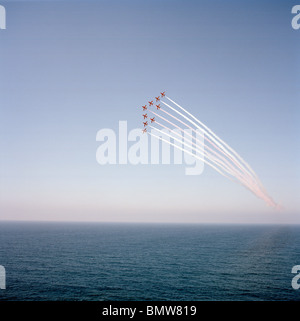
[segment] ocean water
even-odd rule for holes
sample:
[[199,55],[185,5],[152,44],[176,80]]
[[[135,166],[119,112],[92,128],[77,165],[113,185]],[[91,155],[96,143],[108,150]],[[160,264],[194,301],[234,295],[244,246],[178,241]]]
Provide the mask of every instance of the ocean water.
[[300,226],[199,225],[155,224],[64,223],[0,222],[0,264],[6,268],[6,290],[0,290],[0,300],[93,300],[192,300],[300,300],[300,290],[294,290],[290,284],[295,275],[291,273],[292,267],[300,264]]

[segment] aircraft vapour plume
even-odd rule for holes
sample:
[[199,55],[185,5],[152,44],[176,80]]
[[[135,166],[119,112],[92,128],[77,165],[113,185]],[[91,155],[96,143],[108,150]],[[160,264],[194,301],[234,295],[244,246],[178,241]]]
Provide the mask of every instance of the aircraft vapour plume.
[[[266,190],[257,175],[248,163],[231,147],[218,136],[207,126],[193,115],[173,100],[165,95],[164,91],[159,98],[154,97],[170,110],[168,111],[159,104],[156,112],[149,109],[148,112],[153,113],[156,117],[166,123],[164,124],[153,119],[154,123],[162,128],[168,130],[171,134],[166,133],[155,126],[151,125],[149,127],[164,135],[169,137],[190,149],[190,151],[177,145],[162,137],[149,132],[148,134],[200,160],[204,162],[223,176],[242,185],[259,198],[265,201],[266,204],[276,209],[282,208],[268,194]],[[184,129],[179,125],[176,122],[187,127],[196,133],[196,130],[200,130],[205,140],[202,142],[192,135],[186,132],[187,137],[182,141],[182,136],[169,128],[168,124],[178,129],[183,133]],[[166,103],[162,98],[166,98],[170,103]],[[156,107],[149,103],[149,107]],[[164,118],[160,113],[164,113]],[[143,132],[147,132],[144,128]],[[203,148],[199,148],[200,144]],[[197,153],[195,155],[193,151]],[[171,117],[172,121],[169,120]]]

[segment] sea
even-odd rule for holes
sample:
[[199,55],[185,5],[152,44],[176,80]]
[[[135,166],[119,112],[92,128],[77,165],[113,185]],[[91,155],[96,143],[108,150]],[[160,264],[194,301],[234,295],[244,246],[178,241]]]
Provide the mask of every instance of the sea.
[[112,223],[20,222],[0,222],[0,263],[5,269],[6,275],[5,289],[0,289],[0,300],[15,301],[175,301],[300,301],[300,290],[292,288],[292,279],[297,275],[292,273],[293,266],[300,265],[300,226],[268,225],[240,225]]

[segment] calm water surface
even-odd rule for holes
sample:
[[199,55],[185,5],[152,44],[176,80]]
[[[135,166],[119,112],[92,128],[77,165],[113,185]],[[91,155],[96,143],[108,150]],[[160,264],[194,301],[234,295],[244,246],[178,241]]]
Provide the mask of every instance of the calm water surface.
[[290,271],[294,265],[300,265],[300,227],[289,226],[203,225],[76,223],[48,223],[0,222],[0,264],[6,268],[6,290],[0,290],[0,300],[226,300],[300,300],[300,290],[294,290],[291,285],[293,275]]

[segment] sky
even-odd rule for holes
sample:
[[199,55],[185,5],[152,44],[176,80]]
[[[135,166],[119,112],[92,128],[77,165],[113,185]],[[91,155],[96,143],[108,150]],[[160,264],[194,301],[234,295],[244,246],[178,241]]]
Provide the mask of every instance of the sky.
[[[300,224],[299,178],[300,162],[299,152],[300,32],[291,27],[293,1],[184,1],[172,0],[135,1],[0,1],[6,10],[6,29],[0,32],[0,220],[135,222],[293,224]],[[95,153],[102,142],[96,141],[96,133],[103,128],[113,129],[118,136],[119,121],[127,121],[128,131],[141,127],[141,106],[162,91],[166,91],[168,96],[186,108],[232,147],[252,166],[270,195],[285,208],[281,211],[275,211],[243,187],[228,180],[206,165],[201,175],[185,175],[186,164],[99,165]]]

